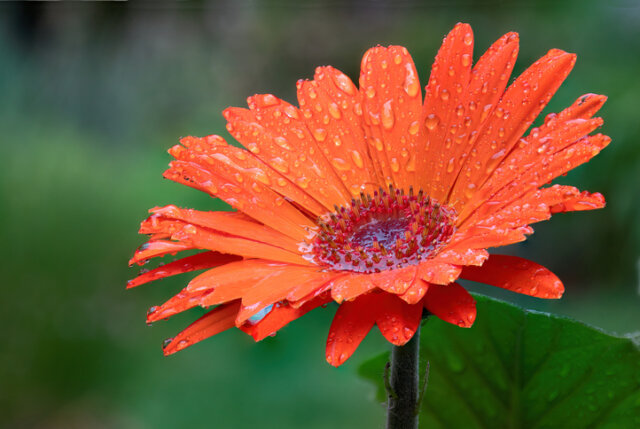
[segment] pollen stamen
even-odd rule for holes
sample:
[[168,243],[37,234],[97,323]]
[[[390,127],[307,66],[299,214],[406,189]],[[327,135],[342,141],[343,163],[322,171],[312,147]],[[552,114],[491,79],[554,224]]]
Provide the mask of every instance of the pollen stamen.
[[372,273],[416,264],[435,255],[449,240],[455,231],[455,211],[451,208],[439,204],[427,196],[420,189],[416,194],[411,187],[408,193],[389,184],[388,191],[381,188],[371,194],[360,193],[360,199],[352,199],[350,205],[339,207],[335,205],[335,211],[324,216],[317,221],[321,231],[311,243],[306,257],[314,262],[327,265],[333,270]]

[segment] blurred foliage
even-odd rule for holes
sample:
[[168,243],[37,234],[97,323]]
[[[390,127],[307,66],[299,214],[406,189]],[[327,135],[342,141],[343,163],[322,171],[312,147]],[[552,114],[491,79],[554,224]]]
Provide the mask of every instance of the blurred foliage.
[[193,190],[161,180],[168,149],[180,136],[219,133],[227,137],[220,112],[228,105],[243,105],[246,95],[269,91],[293,102],[296,79],[312,77],[315,65],[332,64],[356,79],[362,53],[375,44],[401,44],[412,52],[424,83],[441,39],[458,20],[472,23],[476,37],[476,57],[503,33],[514,29],[522,35],[517,74],[553,46],[580,54],[577,66],[546,111],[557,111],[588,91],[610,96],[602,112],[612,145],[587,165],[579,168],[561,181],[606,194],[609,207],[598,212],[561,215],[536,227],[535,236],[510,250],[550,267],[566,282],[565,299],[550,303],[477,288],[527,306],[574,316],[607,329],[628,333],[640,327],[637,291],[640,248],[640,123],[636,120],[640,90],[640,8],[635,1],[451,2],[383,1],[313,2],[230,0],[226,2],[36,3],[0,3],[0,156],[4,167],[0,172],[1,269],[4,284],[0,304],[2,347],[0,362],[0,425],[7,427],[74,428],[263,427],[377,427],[383,420],[383,409],[366,400],[372,390],[354,377],[352,369],[369,354],[387,347],[378,334],[371,334],[353,359],[337,371],[324,362],[323,348],[332,310],[317,311],[257,345],[239,331],[228,332],[170,358],[162,358],[159,344],[198,316],[197,310],[148,329],[144,325],[145,309],[170,297],[187,281],[187,275],[126,292],[123,285],[136,273],[125,262],[142,239],[134,233],[150,206],[172,203],[206,210],[223,206]]

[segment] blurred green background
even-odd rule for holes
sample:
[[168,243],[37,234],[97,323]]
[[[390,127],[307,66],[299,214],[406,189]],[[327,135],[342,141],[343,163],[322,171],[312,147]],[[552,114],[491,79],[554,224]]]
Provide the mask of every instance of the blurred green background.
[[612,332],[627,333],[640,329],[638,288],[640,263],[640,4],[636,1],[448,1],[307,2],[242,0],[211,3],[192,2],[72,3],[0,3],[0,229],[2,289],[0,304],[0,426],[11,428],[269,428],[382,427],[384,409],[372,400],[374,389],[356,377],[354,369],[367,357],[388,347],[373,331],[353,359],[337,370],[324,362],[324,344],[333,309],[318,310],[258,344],[235,329],[168,358],[161,356],[162,339],[172,336],[201,313],[195,310],[149,328],[144,323],[147,308],[170,297],[188,281],[188,275],[125,291],[126,280],[137,274],[126,262],[143,239],[135,233],[149,206],[173,203],[205,210],[223,206],[191,189],[160,179],[170,156],[165,151],[183,135],[227,134],[220,112],[228,105],[242,106],[247,95],[268,91],[294,102],[296,79],[312,77],[316,65],[332,64],[356,79],[362,53],[375,44],[401,44],[410,49],[424,83],[442,37],[459,21],[471,22],[476,36],[476,57],[502,34],[513,29],[522,35],[516,74],[553,47],[578,53],[578,65],[545,112],[558,111],[588,91],[610,96],[601,113],[613,142],[600,156],[560,180],[607,196],[608,206],[602,211],[561,215],[536,227],[536,235],[509,250],[544,264],[563,278],[568,292],[560,302],[543,302],[485,288],[476,289],[529,307],[572,316]]

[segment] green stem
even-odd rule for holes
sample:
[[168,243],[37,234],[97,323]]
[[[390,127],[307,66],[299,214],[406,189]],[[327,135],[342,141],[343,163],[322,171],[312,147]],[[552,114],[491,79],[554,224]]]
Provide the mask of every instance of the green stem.
[[418,414],[416,409],[418,400],[419,384],[419,345],[420,327],[419,327],[410,341],[403,346],[393,346],[391,358],[391,367],[390,386],[391,390],[388,397],[387,418],[387,429],[418,429]]

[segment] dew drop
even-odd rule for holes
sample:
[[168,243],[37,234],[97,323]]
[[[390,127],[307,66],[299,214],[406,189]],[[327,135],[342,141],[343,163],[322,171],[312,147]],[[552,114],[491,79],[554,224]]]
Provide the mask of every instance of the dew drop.
[[355,165],[359,168],[363,168],[364,163],[361,155],[358,151],[354,150],[351,153],[351,157]]
[[464,67],[465,67],[469,66],[471,62],[471,58],[470,54],[463,54],[461,57],[461,62]]
[[419,130],[419,122],[417,121],[413,121],[409,126],[408,132],[412,135],[416,135]]
[[434,114],[430,114],[426,117],[425,122],[425,124],[428,130],[432,131],[435,129],[439,122],[439,117]]
[[382,124],[385,129],[389,130],[393,128],[394,122],[394,117],[393,110],[391,105],[392,101],[388,99],[388,101],[384,103],[382,107],[381,120]]
[[367,97],[371,99],[372,98],[374,97],[376,93],[375,89],[371,86],[370,86],[366,89],[365,93]]

